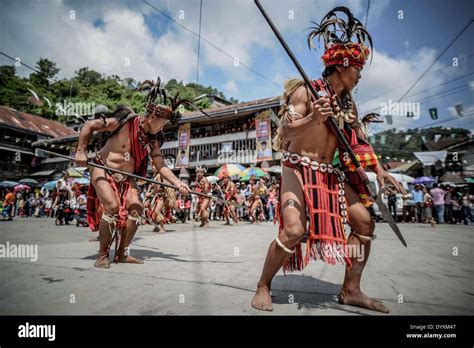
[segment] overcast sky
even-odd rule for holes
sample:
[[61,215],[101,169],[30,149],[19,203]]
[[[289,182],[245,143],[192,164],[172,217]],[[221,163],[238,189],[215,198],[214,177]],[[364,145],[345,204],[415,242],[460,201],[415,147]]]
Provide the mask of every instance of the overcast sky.
[[[132,77],[138,80],[155,79],[158,75],[165,79],[175,78],[187,82],[196,82],[198,39],[194,33],[199,32],[199,12],[200,0],[147,0],[156,10],[143,1],[109,0],[1,0],[0,5],[0,50],[32,66],[41,57],[53,60],[60,69],[59,78],[72,77],[75,70],[85,66],[107,74],[116,74],[123,78]],[[355,95],[360,113],[374,111],[389,100],[396,101],[451,42],[473,16],[474,2],[467,0],[446,1],[434,0],[372,0],[366,19],[368,0],[341,1],[291,0],[261,0],[270,15],[311,77],[318,78],[323,68],[320,57],[323,51],[309,51],[306,45],[306,36],[312,20],[319,22],[322,16],[334,6],[345,5],[366,25],[373,38],[375,49],[372,63],[365,66],[359,87]],[[279,95],[285,79],[298,76],[296,71],[251,0],[203,0],[201,34],[205,41],[201,40],[199,83],[216,87],[228,96],[244,101]],[[438,107],[439,125],[474,129],[474,74],[472,38],[474,34],[473,23],[421,80],[404,101],[409,102],[421,101],[421,117],[415,120],[394,116],[394,126],[380,125],[374,131],[390,128],[413,128],[431,125],[428,108]],[[455,118],[454,104],[463,104],[465,118]],[[17,74],[27,76],[32,72],[24,67],[18,67]],[[0,65],[11,65],[12,61],[0,55]],[[454,68],[451,63],[455,56],[460,65]],[[163,16],[157,9],[178,22]],[[398,17],[403,10],[403,20]]]

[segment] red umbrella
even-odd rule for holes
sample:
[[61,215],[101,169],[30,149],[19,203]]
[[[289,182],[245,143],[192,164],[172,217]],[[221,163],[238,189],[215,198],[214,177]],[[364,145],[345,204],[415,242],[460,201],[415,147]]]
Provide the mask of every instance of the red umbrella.
[[32,188],[30,186],[22,184],[15,186],[14,189],[14,193],[16,193],[21,190],[25,190],[28,191]]

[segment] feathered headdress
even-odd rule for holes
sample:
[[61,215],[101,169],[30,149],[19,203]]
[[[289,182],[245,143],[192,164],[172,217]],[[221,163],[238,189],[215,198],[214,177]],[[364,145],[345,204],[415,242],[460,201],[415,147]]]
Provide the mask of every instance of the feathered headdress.
[[161,87],[161,80],[158,76],[156,83],[152,80],[145,80],[140,86],[138,90],[142,92],[146,95],[145,104],[147,115],[163,118],[170,121],[172,124],[176,124],[182,116],[178,109],[180,105],[187,105],[194,109],[199,111],[209,117],[206,113],[198,108],[188,99],[179,99],[179,92],[173,97],[169,96],[165,89]]
[[203,174],[207,173],[207,167],[205,165],[201,165],[196,167],[196,172],[198,172],[199,171],[205,173]]
[[369,127],[370,123],[383,123],[383,119],[382,121],[379,117],[381,116],[377,113],[367,113],[361,120],[362,130],[367,137],[369,132]]
[[[310,49],[316,49],[314,42],[315,38],[324,40],[325,53],[321,57],[326,67],[334,65],[338,65],[362,67],[373,48],[372,39],[369,33],[359,20],[353,16],[352,12],[345,6],[336,7],[325,15],[320,24],[312,22],[315,26],[312,31],[308,34],[307,39],[308,45]],[[347,16],[347,20],[338,17],[337,12],[341,12]],[[365,41],[368,41],[370,48],[366,46]],[[356,42],[352,41],[355,37]]]

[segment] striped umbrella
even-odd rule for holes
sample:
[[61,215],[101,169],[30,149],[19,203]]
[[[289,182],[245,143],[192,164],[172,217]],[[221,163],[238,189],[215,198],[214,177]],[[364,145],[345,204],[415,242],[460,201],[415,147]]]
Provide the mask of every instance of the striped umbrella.
[[224,164],[215,171],[214,176],[216,176],[220,179],[221,179],[226,175],[231,176],[229,177],[236,176],[240,176],[242,171],[245,170],[245,167],[239,164]]
[[267,176],[267,172],[266,174],[262,169],[255,167],[249,167],[242,172],[241,177],[241,181],[247,181],[249,180],[251,176],[256,176],[254,177],[259,178]]

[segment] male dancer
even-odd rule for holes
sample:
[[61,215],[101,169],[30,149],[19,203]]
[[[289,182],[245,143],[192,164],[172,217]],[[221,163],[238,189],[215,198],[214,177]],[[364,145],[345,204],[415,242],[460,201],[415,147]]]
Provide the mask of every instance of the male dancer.
[[[284,104],[280,112],[280,127],[278,132],[276,146],[283,152],[281,189],[279,211],[279,235],[270,245],[256,293],[252,301],[252,307],[262,310],[272,310],[272,302],[270,294],[271,281],[281,267],[286,271],[302,270],[311,259],[319,259],[332,264],[338,262],[346,265],[344,284],[338,297],[340,303],[358,306],[382,312],[389,311],[382,303],[366,296],[360,289],[360,279],[369,255],[375,224],[365,206],[372,203],[347,155],[341,147],[340,152],[344,172],[331,165],[336,149],[341,145],[326,123],[327,117],[336,117],[349,142],[365,167],[373,169],[382,188],[386,180],[398,190],[403,192],[401,185],[384,171],[360,127],[351,93],[361,77],[360,72],[370,52],[364,43],[366,37],[371,44],[371,38],[360,22],[345,7],[338,7],[326,15],[321,23],[308,37],[308,43],[318,36],[324,39],[326,49],[322,58],[326,68],[321,79],[314,81],[315,88],[329,96],[313,101],[307,88],[302,81],[288,81],[285,87]],[[363,250],[363,259],[349,256],[347,243]],[[304,258],[301,248],[301,241],[307,229],[307,210],[309,218],[309,234]],[[343,11],[349,18],[345,23],[336,16],[337,11]],[[344,231],[347,222],[352,231],[347,240]],[[333,23],[339,24],[338,31],[330,30]],[[351,42],[354,35],[359,42]]]
[[[94,162],[108,167],[143,176],[146,175],[149,156],[159,173],[177,187],[181,193],[186,194],[190,191],[186,184],[178,180],[169,168],[165,165],[160,148],[160,142],[158,138],[164,126],[169,122],[176,122],[179,116],[175,111],[180,102],[174,99],[171,107],[157,103],[158,98],[164,97],[166,103],[166,92],[159,88],[160,80],[156,84],[152,81],[145,81],[140,89],[144,91],[150,91],[146,99],[146,115],[136,115],[129,107],[118,107],[112,117],[87,121],[80,134],[78,147],[75,159],[80,166],[85,166],[87,162],[87,146],[94,132],[108,132],[105,144],[97,153]],[[99,230],[100,251],[95,263],[95,267],[104,268],[110,268],[109,252],[113,239],[116,239],[116,245],[115,262],[140,264],[144,261],[129,255],[129,245],[133,238],[139,224],[143,223],[142,213],[143,207],[136,184],[132,178],[110,172],[101,168],[90,167],[91,183],[88,194],[88,221],[92,231]]]
[[[157,232],[161,234],[166,232],[164,225],[164,214],[163,216],[164,199],[163,186],[156,184],[151,184],[147,191],[145,195],[145,201],[146,215],[149,220],[154,226],[153,232]],[[158,181],[162,181],[160,173],[154,167],[154,180]]]
[[[210,194],[211,187],[209,182],[205,176],[207,169],[205,166],[198,166],[196,169],[196,175],[197,175],[196,179],[195,190],[202,193],[206,194]],[[201,223],[200,227],[207,228],[209,225],[209,213],[208,208],[210,201],[210,199],[199,196],[196,211]]]
[[[237,202],[236,195],[236,185],[230,179],[228,174],[224,174],[222,181],[222,190],[224,195],[224,199],[230,201]],[[230,225],[230,219],[231,217],[236,225],[238,222],[236,207],[233,205],[229,205],[224,203],[224,216],[226,220],[226,225]]]
[[249,183],[248,187],[250,194],[248,199],[249,209],[249,217],[251,221],[251,224],[256,224],[260,221],[263,221],[263,205],[260,197],[260,193],[259,184],[257,184],[256,177],[252,175],[249,179]]

